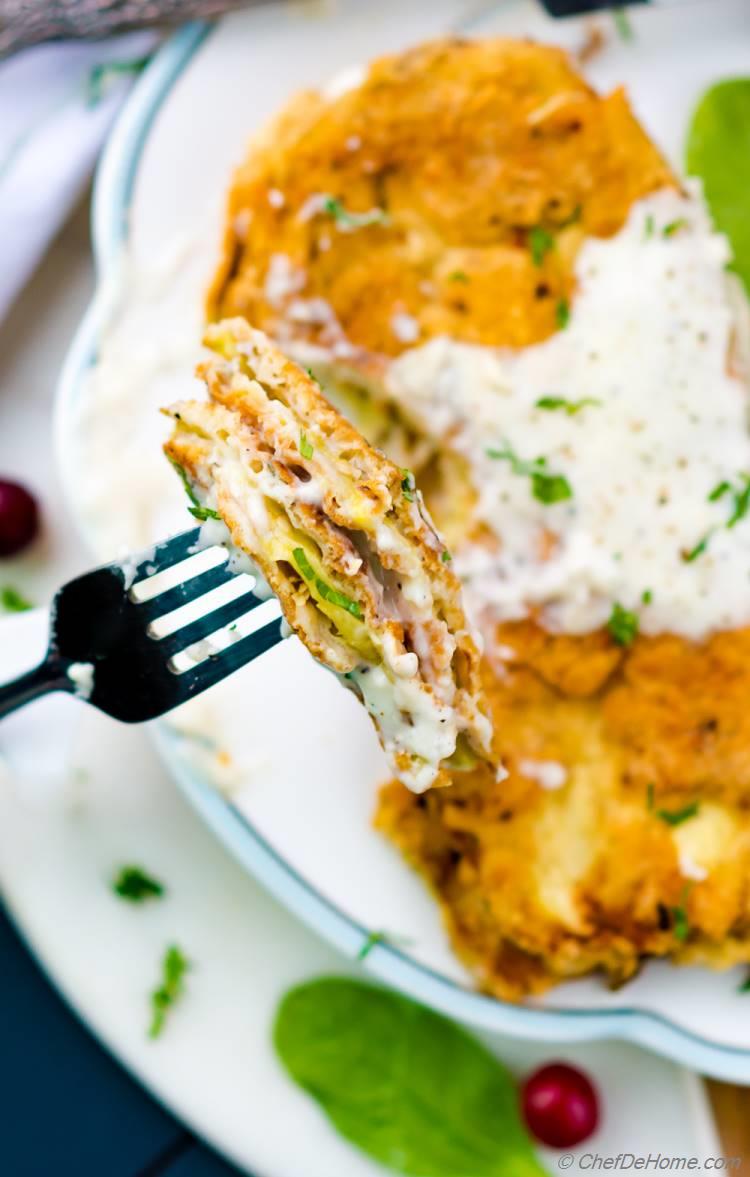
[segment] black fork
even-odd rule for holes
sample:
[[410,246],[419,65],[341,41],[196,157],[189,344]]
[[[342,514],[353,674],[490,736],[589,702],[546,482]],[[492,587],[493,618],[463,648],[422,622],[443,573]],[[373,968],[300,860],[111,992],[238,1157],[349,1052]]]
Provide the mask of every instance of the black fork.
[[[45,694],[59,690],[77,694],[113,718],[133,724],[153,719],[189,700],[265,652],[281,639],[281,617],[278,602],[269,603],[251,591],[254,583],[247,574],[238,579],[236,596],[215,606],[208,600],[204,611],[199,613],[201,598],[237,577],[225,548],[206,549],[206,556],[200,556],[200,528],[178,535],[125,562],[105,565],[68,583],[59,590],[52,605],[50,641],[46,657],[39,666],[10,683],[0,685],[0,717]],[[185,606],[193,606],[185,620],[178,617],[170,629],[168,616]],[[173,568],[179,582],[162,589],[159,582]],[[209,648],[189,649],[211,637]],[[251,613],[264,603],[267,607],[253,617]],[[199,569],[212,559],[212,567]]]

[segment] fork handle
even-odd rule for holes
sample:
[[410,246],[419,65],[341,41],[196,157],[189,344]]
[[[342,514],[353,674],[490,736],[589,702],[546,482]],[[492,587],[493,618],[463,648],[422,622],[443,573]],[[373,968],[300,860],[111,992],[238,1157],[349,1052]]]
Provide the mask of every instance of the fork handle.
[[8,683],[0,685],[0,719],[28,703],[49,693],[57,691],[72,691],[75,687],[59,663],[47,659],[35,668]]

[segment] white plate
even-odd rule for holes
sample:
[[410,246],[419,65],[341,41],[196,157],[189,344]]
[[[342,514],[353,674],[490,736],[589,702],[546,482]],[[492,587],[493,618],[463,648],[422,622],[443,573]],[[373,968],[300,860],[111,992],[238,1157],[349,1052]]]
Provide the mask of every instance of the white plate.
[[[353,61],[470,23],[475,32],[529,33],[575,47],[585,36],[582,21],[550,22],[530,0],[480,6],[456,0],[409,4],[388,0],[372,7],[350,0],[331,6],[268,6],[232,16],[205,40],[199,28],[184,29],[148,71],[123,116],[103,166],[96,194],[95,241],[102,278],[99,294],[71,352],[62,384],[59,418],[60,452],[69,493],[92,545],[102,555],[113,555],[187,525],[180,489],[158,450],[164,430],[157,409],[193,387],[192,369],[201,322],[201,293],[216,256],[223,191],[250,131],[299,86],[320,83]],[[516,1007],[478,996],[449,949],[434,902],[395,852],[370,827],[376,788],[388,773],[365,712],[291,640],[183,711],[175,720],[184,735],[162,726],[159,743],[184,789],[233,852],[288,905],[339,947],[354,956],[372,929],[408,938],[410,950],[373,949],[367,964],[382,977],[469,1024],[549,1041],[627,1036],[713,1074],[750,1082],[750,1022],[737,971],[721,974],[652,963],[624,990],[613,995],[593,978],[558,988],[543,1001]],[[592,62],[591,77],[602,89],[626,81],[640,115],[670,158],[678,163],[690,109],[707,84],[721,76],[750,72],[750,10],[744,0],[716,1],[635,13],[633,42],[618,41],[608,17],[601,17],[609,34],[607,48]],[[217,776],[232,804],[209,787]]]
[[[277,1003],[288,986],[315,975],[348,972],[352,968],[294,920],[227,856],[177,793],[156,758],[144,732],[115,725],[66,697],[44,701],[2,724],[4,762],[0,759],[0,885],[15,920],[69,1003],[125,1065],[191,1128],[256,1177],[384,1177],[385,1171],[349,1147],[330,1128],[314,1104],[286,1078],[270,1047],[270,1028]],[[672,1064],[628,1045],[594,1044],[553,1052],[586,1069],[602,1092],[605,1116],[595,1137],[577,1152],[714,1156],[720,1151],[700,1080]],[[158,1042],[147,1040],[148,993],[155,985],[165,944],[177,942],[192,962],[186,994]],[[0,623],[0,682],[25,669],[44,648],[47,619],[42,611]],[[168,884],[165,900],[135,908],[115,898],[108,886],[115,868],[124,862],[138,862]],[[489,1043],[517,1074],[524,1074],[550,1055],[548,1048],[493,1038]],[[544,1155],[553,1173],[556,1153]]]

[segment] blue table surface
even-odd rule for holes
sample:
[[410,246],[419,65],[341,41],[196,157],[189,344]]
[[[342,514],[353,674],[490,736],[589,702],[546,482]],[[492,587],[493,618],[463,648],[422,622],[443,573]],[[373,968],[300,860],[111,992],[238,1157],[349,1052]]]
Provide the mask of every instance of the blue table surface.
[[147,1093],[126,1072],[76,1018],[39,969],[7,917],[0,908],[0,959],[2,966],[0,1017],[0,1173],[5,1177],[239,1177],[239,1172],[200,1141]]

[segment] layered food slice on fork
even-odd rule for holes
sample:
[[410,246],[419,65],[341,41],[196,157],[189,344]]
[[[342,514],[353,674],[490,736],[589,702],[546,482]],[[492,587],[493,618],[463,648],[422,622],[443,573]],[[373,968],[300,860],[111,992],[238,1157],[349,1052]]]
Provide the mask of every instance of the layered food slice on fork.
[[327,401],[317,382],[242,318],[209,326],[205,341],[214,354],[199,367],[210,399],[180,403],[167,410],[175,425],[165,452],[180,467],[205,515],[227,525],[226,542],[250,558],[280,601],[288,623],[312,653],[359,696],[374,721],[381,743],[397,776],[415,792],[450,783],[450,771],[490,757],[491,732],[480,692],[480,654],[461,605],[460,585],[450,566],[450,556],[429,518],[410,471],[399,468],[371,446]]

